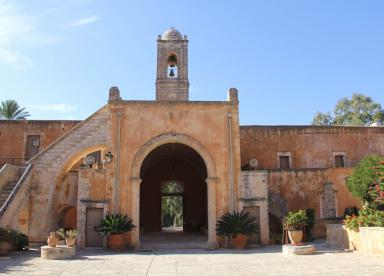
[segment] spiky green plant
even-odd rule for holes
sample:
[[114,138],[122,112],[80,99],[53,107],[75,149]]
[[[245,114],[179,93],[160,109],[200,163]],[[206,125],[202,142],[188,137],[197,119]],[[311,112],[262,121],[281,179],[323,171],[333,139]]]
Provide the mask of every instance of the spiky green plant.
[[65,229],[63,228],[61,228],[56,231],[56,235],[59,239],[60,240],[65,240],[66,235],[65,233]]
[[78,231],[75,229],[69,229],[71,230],[67,230],[65,233],[66,238],[76,238],[78,234]]
[[2,101],[0,105],[0,119],[9,120],[21,120],[26,119],[26,117],[30,116],[29,112],[25,111],[25,108],[21,108],[15,100],[5,100],[7,101]]
[[236,238],[237,234],[250,235],[257,232],[258,226],[257,222],[255,217],[251,216],[248,212],[240,211],[242,212],[238,212],[230,213],[228,212],[221,216],[216,225],[216,231],[217,235],[222,236],[228,236],[232,235],[233,238]]
[[100,225],[95,227],[95,230],[100,233],[101,233],[105,236],[112,234],[117,234],[126,232],[130,231],[134,228],[137,227],[132,223],[132,219],[130,219],[127,215],[117,214],[109,214],[104,218],[102,219]]

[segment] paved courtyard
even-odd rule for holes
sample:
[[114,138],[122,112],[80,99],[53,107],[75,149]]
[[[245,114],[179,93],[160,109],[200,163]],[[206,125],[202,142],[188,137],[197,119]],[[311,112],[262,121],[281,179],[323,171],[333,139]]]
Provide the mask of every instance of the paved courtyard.
[[270,246],[242,251],[224,250],[205,251],[200,249],[178,250],[159,250],[151,252],[138,252],[112,253],[108,251],[95,249],[79,250],[76,258],[69,260],[40,260],[38,251],[18,252],[6,257],[0,257],[0,275],[59,275],[63,276],[78,275],[159,275],[167,276],[178,275],[200,276],[207,275],[218,275],[222,276],[229,275],[322,275],[384,275],[384,256],[363,254],[355,252],[346,252],[328,249],[319,243],[316,245],[319,252],[315,255],[307,256],[286,256],[281,253],[281,246]]

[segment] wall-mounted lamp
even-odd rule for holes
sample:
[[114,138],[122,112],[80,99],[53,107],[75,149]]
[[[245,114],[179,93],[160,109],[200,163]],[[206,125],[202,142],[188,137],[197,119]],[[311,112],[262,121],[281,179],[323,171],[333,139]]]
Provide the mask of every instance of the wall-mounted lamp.
[[113,156],[111,152],[110,151],[104,155],[105,161],[107,163],[111,163],[112,161]]

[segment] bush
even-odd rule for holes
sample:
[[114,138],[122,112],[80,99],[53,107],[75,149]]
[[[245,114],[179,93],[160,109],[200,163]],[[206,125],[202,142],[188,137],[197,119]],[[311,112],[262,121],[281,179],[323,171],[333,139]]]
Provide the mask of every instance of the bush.
[[364,207],[359,211],[359,215],[358,216],[354,215],[350,216],[347,215],[345,221],[344,219],[345,226],[349,229],[356,231],[358,231],[359,226],[364,227],[384,227],[384,211],[381,211],[370,208],[366,206],[362,206]]
[[257,232],[258,225],[255,217],[251,216],[248,212],[240,211],[242,212],[238,212],[230,213],[228,212],[221,216],[216,225],[216,231],[217,235],[222,236],[228,236],[232,235],[235,239],[237,234],[250,235]]
[[359,227],[359,221],[358,216],[354,215],[348,216],[350,215],[346,215],[346,218],[344,219],[344,223],[347,228],[351,230],[358,231]]
[[357,207],[355,206],[351,207],[349,207],[345,208],[344,215],[343,217],[346,218],[346,216],[350,216],[354,215],[357,216],[359,211]]
[[365,157],[353,171],[352,175],[347,179],[347,189],[351,192],[353,196],[361,200],[364,204],[367,203],[373,208],[375,204],[380,204],[380,198],[384,199],[384,184],[382,176],[379,171],[384,172],[384,157],[376,155],[371,155]]
[[297,211],[290,211],[286,217],[284,219],[284,227],[290,231],[298,230],[302,230],[303,226],[308,224],[308,219],[305,211],[303,210],[299,210]]
[[10,241],[15,249],[16,250],[22,250],[28,247],[29,241],[28,237],[24,234],[15,230],[2,228],[0,226],[0,241]]

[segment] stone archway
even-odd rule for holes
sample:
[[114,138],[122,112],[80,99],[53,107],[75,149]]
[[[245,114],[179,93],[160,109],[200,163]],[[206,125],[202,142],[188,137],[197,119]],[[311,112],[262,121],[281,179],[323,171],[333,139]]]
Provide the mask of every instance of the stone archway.
[[207,172],[207,178],[205,181],[207,185],[207,198],[208,220],[208,238],[207,245],[209,248],[216,247],[216,235],[215,231],[216,219],[216,185],[217,179],[214,161],[208,150],[197,140],[185,134],[173,133],[167,133],[155,137],[148,141],[139,149],[134,158],[132,163],[130,180],[132,187],[132,213],[131,215],[134,222],[137,226],[132,232],[132,245],[136,248],[140,248],[140,186],[142,181],[140,177],[140,171],[143,163],[148,154],[158,147],[165,144],[182,144],[191,148],[199,154],[203,160],[205,164]]

